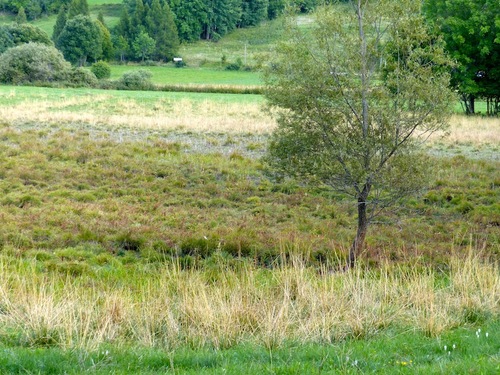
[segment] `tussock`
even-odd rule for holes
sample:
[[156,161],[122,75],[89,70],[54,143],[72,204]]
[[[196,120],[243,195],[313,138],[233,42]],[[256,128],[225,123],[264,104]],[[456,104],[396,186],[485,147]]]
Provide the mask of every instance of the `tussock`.
[[248,263],[237,269],[220,264],[215,273],[208,270],[181,270],[177,264],[172,264],[158,271],[127,269],[127,280],[72,278],[56,273],[39,273],[32,267],[26,268],[26,261],[2,260],[0,271],[0,324],[2,336],[14,331],[22,344],[30,346],[56,345],[66,348],[78,347],[93,349],[106,342],[121,344],[132,342],[148,346],[177,347],[181,345],[227,347],[243,342],[254,342],[274,348],[291,339],[300,342],[329,342],[351,337],[367,337],[392,326],[414,329],[432,335],[438,335],[445,330],[466,323],[470,314],[496,316],[500,311],[500,274],[497,266],[470,255],[467,259],[452,256],[449,265],[451,272],[447,276],[428,270],[390,265],[372,270],[358,268],[349,272],[320,275],[313,269],[305,267],[299,259],[273,271],[257,268]]

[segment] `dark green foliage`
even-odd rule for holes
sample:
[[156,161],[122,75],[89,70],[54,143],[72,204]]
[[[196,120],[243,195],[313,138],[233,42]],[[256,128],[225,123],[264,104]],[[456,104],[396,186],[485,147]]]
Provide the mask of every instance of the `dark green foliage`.
[[65,25],[66,25],[67,19],[67,7],[63,5],[59,11],[53,30],[52,39],[55,43],[63,30]]
[[102,53],[100,57],[104,60],[108,61],[112,59],[113,58],[115,53],[112,41],[110,32],[106,26],[99,20],[96,20],[95,23],[98,27],[100,31],[102,43],[101,45]]
[[202,37],[207,40],[212,40],[217,41],[223,36],[236,28],[241,18],[241,0],[210,0],[206,2],[207,11],[206,14],[206,20],[203,26],[203,33]]
[[102,55],[102,38],[100,29],[88,16],[79,15],[68,20],[56,43],[56,45],[62,52],[67,60],[79,66],[84,66],[88,59],[96,60]]
[[88,2],[87,4],[87,0],[72,0],[69,5],[68,7],[68,11],[67,15],[68,19],[71,19],[79,15],[88,16],[90,16]]
[[[129,2],[122,13],[119,23],[115,30],[115,47],[120,50],[120,60],[123,61],[125,57],[136,59],[143,61],[150,57],[155,60],[169,61],[176,55],[179,45],[179,39],[176,25],[174,19],[174,15],[168,4],[163,1],[157,0],[144,4],[142,0],[138,0],[133,2]],[[133,48],[125,48],[128,46]]]
[[184,41],[195,41],[199,39],[203,31],[203,25],[206,21],[207,15],[207,3],[203,0],[193,0],[188,2],[186,1],[177,0],[175,1],[171,1],[170,5],[175,15],[175,21],[180,39]]
[[93,72],[97,79],[107,79],[110,77],[111,73],[111,68],[109,64],[104,61],[99,61],[95,63],[94,63],[91,68],[92,74]]
[[18,45],[31,42],[37,43],[41,43],[49,46],[54,45],[46,33],[41,29],[33,25],[25,23],[27,24],[13,24],[6,26],[6,30],[11,34],[14,45]]
[[255,26],[259,24],[268,18],[268,14],[269,0],[242,0],[242,11],[240,25],[242,27]]
[[227,65],[226,65],[225,69],[231,71],[238,71],[242,68],[243,64],[243,63],[241,59],[242,58],[238,58],[236,62],[235,63],[231,63]]
[[7,27],[0,26],[0,54],[4,52],[9,48],[14,46],[14,40],[12,34],[9,32]]
[[488,114],[497,114],[500,110],[500,50],[500,3],[496,0],[458,0],[454,1],[436,0],[425,0],[424,12],[428,19],[428,22],[435,26],[445,41],[448,53],[455,59],[458,64],[452,72],[452,84],[460,93],[465,112],[469,114],[475,113],[475,98],[485,98],[488,102]]
[[0,81],[4,83],[16,84],[40,82],[51,82],[60,80],[62,75],[69,69],[69,65],[59,51],[53,47],[38,43],[27,43],[9,49],[0,56]]
[[285,0],[269,0],[268,11],[268,18],[271,20],[276,18],[282,13],[285,8],[286,2]]

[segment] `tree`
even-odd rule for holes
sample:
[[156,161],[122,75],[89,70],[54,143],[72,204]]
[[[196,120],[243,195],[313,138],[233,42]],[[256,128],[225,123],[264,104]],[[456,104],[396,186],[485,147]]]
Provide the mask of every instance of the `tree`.
[[141,58],[144,63],[145,58],[149,57],[154,51],[155,47],[155,42],[145,31],[141,31],[141,32],[134,41],[132,45],[137,58]]
[[63,55],[55,47],[37,43],[26,43],[9,49],[0,56],[0,83],[19,84],[29,82],[49,82],[58,80],[66,71],[70,69],[70,64],[64,60]]
[[259,24],[267,18],[268,14],[269,0],[242,0],[242,11],[240,25],[241,27],[254,26]]
[[235,29],[241,17],[241,0],[208,0],[206,3],[206,14],[205,23],[203,26],[204,38],[208,40],[211,39],[217,40],[222,36]]
[[67,18],[71,19],[79,15],[89,16],[90,15],[87,0],[72,0],[70,4],[69,3]]
[[100,31],[101,37],[101,47],[102,53],[100,57],[105,60],[107,61],[111,60],[114,56],[114,49],[109,29],[98,19],[95,22]]
[[179,45],[179,40],[173,14],[168,4],[166,2],[162,7],[159,0],[153,0],[147,18],[147,32],[155,41],[155,45],[154,58],[157,60],[170,60],[177,52]]
[[310,33],[304,34],[297,27],[292,28],[290,41],[280,45],[266,75],[267,97],[278,123],[269,147],[267,161],[279,175],[296,177],[309,182],[320,183],[351,198],[357,209],[357,231],[349,252],[348,267],[352,267],[361,253],[370,221],[383,209],[419,189],[425,176],[424,159],[418,151],[419,143],[431,133],[445,128],[447,115],[454,100],[452,92],[448,90],[449,74],[443,66],[448,63],[441,44],[428,33],[420,13],[419,3],[412,0],[387,0],[373,1],[351,0],[348,6],[332,6],[319,9],[317,25]]
[[285,8],[285,0],[269,0],[268,11],[268,19],[272,20],[276,18],[282,13]]
[[102,54],[102,40],[101,33],[98,27],[88,16],[79,15],[68,20],[57,41],[56,45],[62,52],[65,58],[69,61],[80,66],[84,66],[88,58],[95,60]]
[[55,44],[57,40],[67,22],[67,7],[63,5],[60,9],[56,19],[56,23],[54,25],[53,29],[52,40],[53,40]]
[[27,22],[27,18],[24,7],[20,7],[16,18],[16,23],[21,24],[23,24]]
[[203,27],[207,22],[207,8],[206,3],[202,0],[193,0],[188,2],[181,0],[171,0],[170,5],[175,16],[175,20],[178,32],[179,38],[184,41],[197,41],[201,36],[203,31]]
[[497,105],[489,106],[491,114],[499,112],[500,85],[500,2],[496,0],[457,0],[453,1],[439,0],[425,0],[424,9],[428,21],[438,28],[446,42],[446,48],[452,58],[456,60],[458,64],[452,73],[452,84],[459,91],[466,113],[471,114],[475,113],[475,99],[481,97],[495,101]]
[[109,64],[107,62],[103,61],[98,61],[91,66],[91,71],[95,76],[98,79],[109,79],[111,75],[111,68]]
[[114,43],[114,48],[118,55],[121,63],[125,61],[125,57],[129,50],[129,45],[126,39],[121,35],[120,35],[115,38],[113,45]]
[[6,26],[0,26],[0,54],[1,54],[7,50],[15,45],[14,42],[13,37]]

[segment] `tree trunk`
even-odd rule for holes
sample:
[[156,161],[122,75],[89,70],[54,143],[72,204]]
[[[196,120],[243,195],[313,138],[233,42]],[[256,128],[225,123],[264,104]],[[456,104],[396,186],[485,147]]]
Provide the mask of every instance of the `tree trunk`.
[[474,95],[470,94],[462,94],[462,102],[464,102],[466,115],[473,115],[475,112],[475,99]]
[[363,247],[367,232],[368,227],[367,208],[367,199],[369,191],[369,187],[365,186],[362,194],[358,199],[358,224],[356,236],[350,249],[348,262],[347,269],[354,267],[357,259]]

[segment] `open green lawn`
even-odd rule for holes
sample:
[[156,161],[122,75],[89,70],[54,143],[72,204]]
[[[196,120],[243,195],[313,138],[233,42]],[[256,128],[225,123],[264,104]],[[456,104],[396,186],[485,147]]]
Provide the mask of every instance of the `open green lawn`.
[[[232,71],[217,69],[206,69],[194,67],[176,68],[172,65],[164,66],[150,66],[128,65],[113,65],[111,79],[117,79],[123,75],[123,73],[131,70],[142,69],[149,70],[152,74],[152,80],[154,83],[171,85],[180,84],[187,85],[191,84],[196,85],[232,85],[243,86],[262,85],[261,75],[256,72]],[[188,65],[190,61],[186,61]]]

